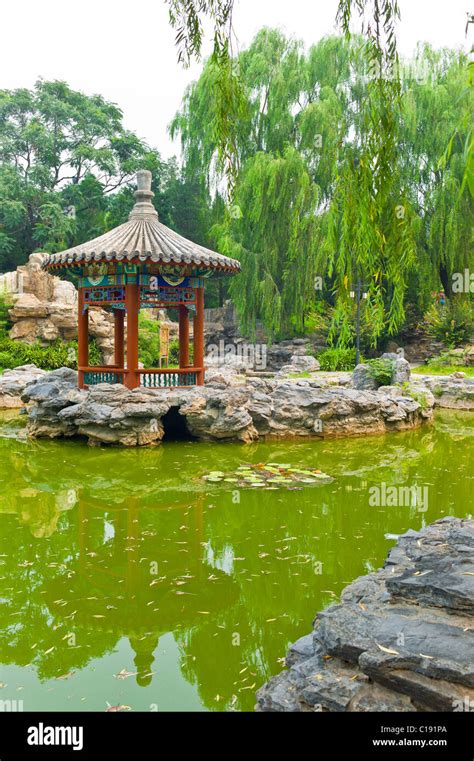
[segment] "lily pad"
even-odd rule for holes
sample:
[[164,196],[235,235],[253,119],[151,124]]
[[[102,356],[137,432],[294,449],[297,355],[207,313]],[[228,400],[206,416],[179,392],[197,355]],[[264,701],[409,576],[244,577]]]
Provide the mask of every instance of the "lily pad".
[[214,484],[222,482],[233,484],[237,484],[239,488],[264,488],[274,490],[280,488],[291,490],[300,489],[307,486],[330,482],[334,479],[315,468],[300,468],[281,463],[270,463],[266,464],[261,462],[252,465],[244,464],[237,467],[235,471],[228,473],[221,471],[211,471],[203,477],[206,482]]

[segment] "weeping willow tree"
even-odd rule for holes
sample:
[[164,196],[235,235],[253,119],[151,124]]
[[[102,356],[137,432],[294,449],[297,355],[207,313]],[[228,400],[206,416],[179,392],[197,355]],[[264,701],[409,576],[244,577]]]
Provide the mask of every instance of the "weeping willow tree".
[[316,214],[319,200],[319,190],[309,175],[303,159],[293,147],[287,147],[281,155],[259,152],[247,162],[236,191],[237,209],[245,208],[245,214],[238,214],[230,227],[226,221],[214,229],[223,252],[238,256],[242,264],[242,274],[236,287],[231,287],[231,293],[242,319],[242,327],[245,333],[253,335],[257,318],[262,320],[270,336],[292,332],[292,327],[304,331],[306,314],[314,291],[314,266],[318,237],[318,219]]
[[[446,277],[467,256],[468,202],[455,194],[462,184],[460,144],[453,144],[447,165],[439,167],[439,159],[468,102],[456,96],[466,63],[460,55],[442,54],[440,63],[431,48],[419,48],[417,65],[428,72],[423,82],[411,75],[406,63],[398,61],[394,39],[396,3],[388,3],[364,37],[350,36],[325,38],[308,50],[276,30],[262,29],[248,49],[236,56],[235,65],[240,81],[240,117],[232,122],[236,174],[231,194],[219,151],[220,94],[215,60],[211,58],[204,66],[200,79],[188,88],[170,131],[181,138],[185,165],[205,178],[209,190],[226,201],[225,214],[212,231],[219,250],[241,259],[244,273],[230,285],[246,333],[251,333],[260,319],[270,336],[284,336],[304,331],[322,293],[314,288],[317,278],[324,278],[324,298],[335,306],[330,339],[343,345],[351,342],[354,305],[349,294],[359,279],[367,286],[368,298],[364,303],[365,332],[374,344],[387,333],[395,334],[404,324],[407,298],[421,304],[444,276],[441,262],[449,263]],[[428,127],[441,121],[444,127],[439,135]]]
[[[350,83],[351,42],[335,38],[323,40],[306,54],[301,43],[288,39],[278,30],[263,29],[248,49],[237,58],[244,98],[243,117],[236,125],[237,162],[240,168],[231,202],[223,220],[213,230],[219,249],[243,260],[243,274],[231,286],[231,294],[235,301],[246,332],[252,332],[260,318],[269,334],[278,336],[304,330],[305,319],[313,304],[321,212],[327,204],[334,187],[339,156],[353,120],[347,117],[348,112],[356,113],[362,87]],[[186,164],[206,176],[210,188],[219,192],[224,177],[218,161],[218,143],[213,125],[217,118],[219,94],[214,86],[215,68],[211,60],[205,66],[199,81],[187,89],[181,109],[171,124],[172,135],[180,135]]]
[[[464,192],[466,180],[466,147],[469,141],[474,110],[474,90],[467,86],[467,60],[464,54],[448,50],[435,50],[428,45],[420,45],[413,63],[419,79],[405,83],[402,99],[403,125],[401,135],[403,170],[413,205],[422,221],[417,239],[417,247],[421,269],[429,268],[432,276],[429,282],[441,285],[448,298],[452,296],[452,280],[454,272],[459,272],[469,265],[469,259],[472,255],[473,208],[472,197],[469,192]],[[444,153],[447,144],[450,151]],[[443,157],[436,162],[436,156]]]

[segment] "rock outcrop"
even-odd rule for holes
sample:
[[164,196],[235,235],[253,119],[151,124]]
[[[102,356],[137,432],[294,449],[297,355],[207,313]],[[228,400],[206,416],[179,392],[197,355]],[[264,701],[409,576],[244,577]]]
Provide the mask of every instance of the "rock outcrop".
[[248,442],[260,438],[319,437],[355,436],[411,429],[431,420],[433,397],[422,404],[394,386],[371,392],[362,392],[340,386],[326,386],[307,380],[266,380],[251,377],[244,386],[227,386],[222,378],[203,387],[176,389],[151,389],[139,388],[131,391],[120,385],[100,384],[79,392],[76,386],[76,372],[63,368],[42,377],[25,388],[22,397],[24,403],[32,403],[29,415],[29,432],[32,437],[85,435],[91,443],[110,443],[131,446],[160,442],[167,428],[171,434],[179,422],[189,436],[204,440],[224,441],[237,440]]
[[419,384],[430,390],[434,397],[436,406],[449,409],[457,409],[474,410],[474,377],[470,377],[461,372],[456,372],[450,375],[444,376],[416,375]]
[[474,520],[444,518],[418,532],[410,530],[400,538],[390,553],[383,569],[356,580],[342,591],[340,603],[317,614],[313,626],[313,632],[297,641],[290,649],[286,659],[288,669],[274,677],[257,692],[257,711],[471,711],[474,703]]
[[8,369],[3,372],[0,376],[0,409],[9,409],[20,408],[24,406],[21,396],[26,386],[45,375],[46,371],[38,368],[34,365],[28,364],[16,368],[12,370]]
[[[17,268],[17,273],[8,273],[3,277],[13,303],[9,312],[13,325],[10,334],[11,339],[27,343],[38,342],[45,345],[59,339],[66,341],[77,339],[77,290],[73,284],[50,274],[42,269],[44,253],[32,253],[27,264]],[[99,308],[90,310],[89,333],[96,341],[102,355],[102,361],[106,364],[113,362],[113,316]]]
[[280,376],[303,373],[313,373],[319,371],[320,367],[320,363],[313,355],[301,355],[297,354],[291,356],[290,363],[282,367],[279,371]]
[[[395,353],[383,353],[381,359],[391,363],[391,374],[390,385],[401,385],[410,381],[411,372],[409,363],[407,360]],[[352,383],[353,387],[359,390],[373,390],[378,388],[380,384],[377,381],[370,364],[360,363],[355,368],[352,375]]]

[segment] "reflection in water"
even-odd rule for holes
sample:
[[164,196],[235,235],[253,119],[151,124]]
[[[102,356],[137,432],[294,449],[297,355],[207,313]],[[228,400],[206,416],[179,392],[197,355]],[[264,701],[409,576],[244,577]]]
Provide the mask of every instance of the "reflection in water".
[[[0,697],[13,699],[20,688],[26,709],[104,710],[106,703],[131,705],[134,710],[181,708],[223,710],[253,709],[255,688],[281,668],[280,660],[289,642],[306,632],[316,610],[333,602],[346,583],[382,563],[390,544],[383,535],[398,534],[447,514],[467,515],[472,487],[473,415],[439,414],[434,428],[404,434],[355,440],[216,446],[193,442],[170,444],[147,450],[89,449],[80,442],[23,442],[14,418],[6,422],[0,442],[1,488],[0,497],[0,683],[7,684]],[[203,483],[201,476],[212,468],[231,470],[243,462],[276,461],[319,468],[335,477],[331,484],[299,491],[233,491]],[[419,513],[416,507],[369,507],[369,486],[379,483],[428,486],[428,511]]]

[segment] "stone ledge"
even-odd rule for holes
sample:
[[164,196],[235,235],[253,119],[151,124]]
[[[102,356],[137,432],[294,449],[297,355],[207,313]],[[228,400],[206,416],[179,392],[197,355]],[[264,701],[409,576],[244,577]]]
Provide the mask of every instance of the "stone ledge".
[[189,437],[209,441],[251,441],[270,438],[328,438],[366,435],[412,429],[432,420],[433,397],[428,394],[424,406],[397,387],[387,387],[374,391],[359,391],[350,388],[333,386],[321,387],[320,383],[304,380],[299,381],[251,379],[244,385],[228,386],[218,383],[184,389],[135,389],[131,391],[120,385],[100,384],[78,392],[76,372],[63,368],[45,375],[25,387],[22,400],[30,405],[28,432],[32,437],[86,436],[91,444],[114,443],[129,446],[159,443],[165,434],[164,416],[172,409],[184,418]]
[[409,530],[391,551],[383,569],[357,579],[342,592],[340,602],[317,614],[312,634],[299,639],[290,649],[286,659],[288,669],[274,677],[257,692],[257,711],[461,711],[474,702],[474,520],[444,518],[417,532]]

